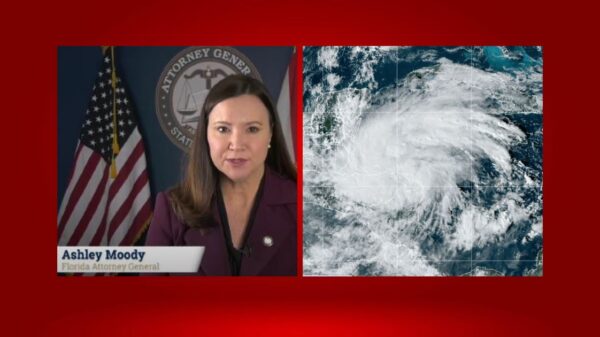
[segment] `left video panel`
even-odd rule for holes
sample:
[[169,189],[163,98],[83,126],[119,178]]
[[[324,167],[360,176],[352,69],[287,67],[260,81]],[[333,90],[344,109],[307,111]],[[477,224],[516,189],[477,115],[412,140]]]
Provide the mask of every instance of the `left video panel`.
[[80,47],[58,47],[58,145],[57,272],[61,275],[117,275],[122,274],[236,276],[293,276],[297,274],[297,199],[295,147],[296,94],[295,85],[296,54],[294,47]]

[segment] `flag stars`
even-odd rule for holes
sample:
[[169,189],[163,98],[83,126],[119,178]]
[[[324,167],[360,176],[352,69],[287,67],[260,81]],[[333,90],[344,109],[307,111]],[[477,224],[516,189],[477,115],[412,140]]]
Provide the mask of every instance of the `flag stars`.
[[104,62],[106,63],[110,63],[110,59],[108,56],[104,58]]
[[112,143],[117,140],[121,143],[126,142],[128,137],[132,130],[136,125],[133,115],[136,112],[129,106],[131,99],[127,96],[126,91],[122,84],[121,79],[116,77],[116,70],[111,67],[112,60],[104,57],[105,63],[99,73],[101,77],[97,79],[86,110],[86,115],[80,135],[81,139],[91,147],[106,160],[110,162],[110,156],[112,152]]

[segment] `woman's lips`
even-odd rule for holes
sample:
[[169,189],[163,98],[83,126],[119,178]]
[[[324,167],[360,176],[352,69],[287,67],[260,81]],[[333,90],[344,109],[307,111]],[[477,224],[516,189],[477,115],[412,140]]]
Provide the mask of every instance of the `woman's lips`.
[[231,166],[238,167],[243,166],[248,160],[246,159],[236,158],[232,158],[234,159],[226,159],[227,164],[228,162]]

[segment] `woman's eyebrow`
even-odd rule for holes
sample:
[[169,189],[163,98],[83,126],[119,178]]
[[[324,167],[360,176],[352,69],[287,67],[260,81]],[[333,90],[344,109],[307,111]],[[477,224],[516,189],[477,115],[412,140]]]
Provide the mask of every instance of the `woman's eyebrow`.
[[[222,121],[218,120],[219,121],[214,121],[213,124],[219,124],[228,125],[232,125],[232,123],[226,121]],[[261,125],[262,127],[263,123],[259,121],[250,121],[243,124],[246,125],[250,125],[254,124]]]

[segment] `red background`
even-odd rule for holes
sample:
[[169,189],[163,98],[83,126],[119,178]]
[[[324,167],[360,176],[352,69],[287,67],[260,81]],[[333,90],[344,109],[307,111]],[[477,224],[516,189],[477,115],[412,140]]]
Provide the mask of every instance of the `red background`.
[[[422,1],[289,1],[231,0],[202,2],[185,0],[164,2],[152,1],[57,1],[36,4],[24,1],[3,4],[1,27],[3,34],[2,71],[3,157],[0,171],[6,187],[3,199],[2,298],[2,335],[46,335],[51,336],[108,335],[310,335],[379,336],[418,335],[422,336],[589,335],[596,324],[598,298],[595,253],[598,246],[598,221],[594,219],[598,191],[596,135],[598,116],[597,62],[596,55],[598,12],[575,1],[557,4],[539,1],[466,2]],[[544,276],[539,278],[228,278],[162,277],[60,278],[56,276],[57,148],[57,45],[480,45],[544,45]]]

